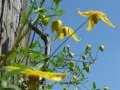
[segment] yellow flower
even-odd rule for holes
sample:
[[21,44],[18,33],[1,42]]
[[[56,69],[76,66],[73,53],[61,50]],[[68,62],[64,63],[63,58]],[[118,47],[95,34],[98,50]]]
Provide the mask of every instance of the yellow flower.
[[89,31],[93,28],[96,23],[97,25],[97,23],[100,19],[112,27],[115,28],[115,27],[109,20],[106,15],[107,14],[102,13],[104,12],[96,11],[94,11],[90,10],[92,11],[82,12],[78,9],[77,10],[78,14],[85,17],[89,17],[88,26],[86,29]]
[[52,32],[56,31],[57,33],[59,30],[62,26],[62,21],[58,19],[56,19],[52,22],[51,27]]
[[78,42],[79,41],[80,41],[77,36],[74,32],[74,30],[69,27],[65,26],[64,26],[60,28],[57,32],[56,36],[53,38],[52,39],[54,40],[59,37],[60,39],[64,39],[65,36],[69,36],[68,37],[72,36],[74,39],[74,40]]
[[[41,77],[49,80],[56,81],[60,81],[64,79],[67,75],[66,73],[58,73],[46,72],[38,70],[28,69],[26,69],[20,72],[22,75],[32,76],[37,77]],[[10,66],[6,66],[7,71],[12,71],[19,70],[22,68],[18,67]]]

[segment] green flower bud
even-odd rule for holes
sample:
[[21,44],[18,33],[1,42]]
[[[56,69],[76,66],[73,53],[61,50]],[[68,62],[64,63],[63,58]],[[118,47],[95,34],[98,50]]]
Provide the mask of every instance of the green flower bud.
[[61,0],[54,0],[52,1],[56,4],[54,5],[58,5],[59,4]]
[[74,67],[75,66],[75,62],[74,61],[70,61],[69,64],[69,66]]
[[74,76],[71,78],[75,81],[77,81],[79,79],[75,76]]
[[82,56],[83,60],[87,59],[86,58],[86,55],[85,54]]
[[108,90],[110,89],[106,86],[105,85],[104,90]]
[[91,71],[90,70],[90,67],[87,63],[84,67],[84,68],[86,71],[87,72]]
[[86,48],[86,52],[89,52],[92,48],[92,46],[91,45],[87,45]]
[[105,47],[103,46],[105,45],[100,45],[99,48],[99,50],[103,52]]
[[68,45],[65,46],[67,47],[65,48],[70,49],[70,46]]
[[68,90],[68,88],[63,88],[63,90]]
[[74,53],[70,53],[69,55],[72,59],[74,57]]
[[42,16],[41,21],[44,26],[48,25],[49,21],[50,21],[50,17],[48,17]]

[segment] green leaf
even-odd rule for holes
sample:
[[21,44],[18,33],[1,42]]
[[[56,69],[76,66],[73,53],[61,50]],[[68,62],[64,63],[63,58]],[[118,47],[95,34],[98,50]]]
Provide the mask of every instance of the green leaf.
[[53,67],[57,67],[56,63],[52,60],[48,61],[51,63]]
[[49,8],[56,13],[57,9],[58,8]]
[[13,52],[10,56],[9,58],[11,59],[15,59],[15,57],[19,54],[17,52]]
[[56,72],[51,68],[42,68],[41,70],[43,71],[54,72]]
[[53,88],[53,84],[48,84],[47,87],[48,89],[52,89]]
[[29,53],[31,49],[29,47],[25,47],[20,49],[23,54],[28,54]]
[[90,60],[93,62],[95,62],[95,59],[93,57],[91,52],[90,51],[89,56]]
[[96,90],[96,85],[94,81],[92,84],[92,90]]
[[59,10],[59,16],[61,16],[66,12],[64,10]]
[[46,58],[46,57],[42,52],[42,50],[39,51],[31,50],[30,54],[29,52],[29,57],[34,60],[36,61]]
[[37,42],[34,42],[31,46],[32,49],[38,46],[39,45],[39,41],[35,41]]
[[58,58],[56,61],[57,64],[62,64],[64,62],[63,58]]
[[38,8],[36,9],[35,9],[31,12],[34,13],[42,13],[46,12],[46,9],[44,8]]
[[61,85],[66,84],[66,82],[60,82]]

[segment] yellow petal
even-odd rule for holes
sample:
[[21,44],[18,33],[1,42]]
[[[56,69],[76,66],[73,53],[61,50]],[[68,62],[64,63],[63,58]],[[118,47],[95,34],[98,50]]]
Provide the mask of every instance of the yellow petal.
[[68,26],[68,31],[66,32],[68,36],[72,36],[73,37],[75,41],[79,42],[80,41],[74,31],[75,30],[73,30],[69,27]]
[[77,11],[79,15],[87,17],[92,15],[94,12],[92,10],[85,12],[81,12],[80,9],[77,9]]
[[61,32],[61,28],[57,33],[56,31],[56,34],[53,38],[52,36],[52,41],[54,41],[60,36],[62,31]]
[[[67,75],[66,73],[57,73],[47,72],[36,70],[28,69],[26,69],[20,72],[20,73],[24,75],[29,75],[27,76],[31,75],[29,76],[33,75],[35,77],[36,76],[37,77],[41,77],[49,80],[56,81],[60,81],[64,79]],[[22,68],[11,66],[7,66],[6,69],[14,71],[14,70],[18,70]]]
[[60,39],[64,39],[64,35],[65,37],[64,33],[61,33],[59,37]]
[[100,12],[99,11],[99,15],[98,13],[99,18],[112,27],[114,28],[117,27],[113,25],[109,20],[104,13]]
[[93,29],[95,23],[94,22],[93,18],[91,18],[93,17],[89,18],[88,23],[88,27],[86,28],[89,32],[92,28]]
[[32,69],[27,69],[23,71],[22,70],[21,74],[28,75],[29,75],[34,72]]
[[61,39],[65,39],[63,38],[67,35],[68,27],[64,26],[61,28],[61,33],[59,37]]
[[60,74],[62,73],[56,73],[46,72],[38,71],[37,74],[38,72],[38,76],[48,79],[48,80],[59,81],[63,80],[67,75],[66,73]]
[[32,75],[37,77],[41,77],[49,80],[56,81],[60,81],[64,79],[66,77],[66,73],[60,74],[62,73],[57,73],[47,72],[36,70],[35,71],[31,70],[28,69],[28,70],[23,71],[22,74],[27,75]]

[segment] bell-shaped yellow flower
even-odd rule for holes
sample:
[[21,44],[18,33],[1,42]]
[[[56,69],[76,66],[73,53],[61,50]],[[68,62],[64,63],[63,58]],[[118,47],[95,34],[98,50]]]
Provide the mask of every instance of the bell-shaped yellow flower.
[[65,26],[64,25],[61,29],[61,34],[60,32],[59,38],[62,39],[66,36],[70,37],[71,35],[74,39],[74,40],[78,42],[79,41],[80,41],[77,36],[74,32],[74,30],[69,27]]
[[56,19],[52,22],[51,27],[53,33],[55,31],[58,32],[62,26],[62,21],[57,19]]
[[64,39],[65,36],[69,36],[68,37],[72,36],[73,37],[75,41],[79,42],[80,41],[77,36],[74,32],[74,30],[69,27],[65,26],[61,27],[57,32],[56,30],[56,36],[52,38],[53,41],[57,39],[56,38],[60,37],[58,38],[63,39]]
[[56,31],[56,36],[52,38],[53,41],[57,39],[59,37],[61,39],[62,39],[66,36],[69,36],[67,37],[71,36],[75,39],[74,40],[78,42],[79,41],[80,41],[77,36],[74,32],[75,31],[70,28],[71,27],[64,26],[62,25],[62,21],[58,19],[56,19],[52,22],[51,26],[52,32]]
[[93,29],[94,25],[97,24],[97,23],[100,19],[112,27],[115,28],[115,27],[109,20],[106,15],[107,14],[102,13],[104,12],[98,11],[94,11],[90,10],[92,11],[82,12],[78,9],[77,10],[78,14],[85,17],[89,17],[88,26],[86,29],[89,31],[92,29]]
[[[56,81],[60,81],[64,79],[67,75],[66,73],[58,73],[46,72],[38,70],[28,69],[26,69],[22,71],[21,70],[20,74],[29,76],[33,76],[37,78],[37,77],[41,77],[49,80]],[[7,71],[12,71],[19,70],[22,68],[18,67],[10,66],[6,66]]]

